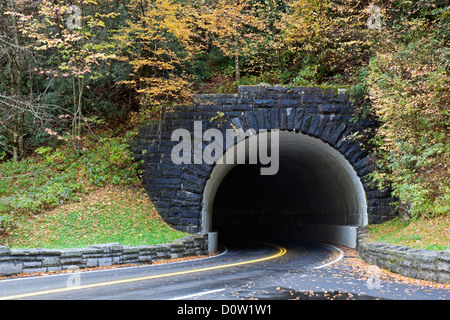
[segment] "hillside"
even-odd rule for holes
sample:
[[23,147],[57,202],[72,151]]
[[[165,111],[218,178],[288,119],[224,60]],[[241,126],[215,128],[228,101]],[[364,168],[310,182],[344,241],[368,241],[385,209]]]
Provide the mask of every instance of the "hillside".
[[[269,84],[291,86],[346,86],[352,94],[363,102],[354,117],[374,117],[380,125],[356,134],[367,141],[376,157],[378,168],[370,178],[379,189],[389,185],[398,201],[396,208],[409,225],[438,225],[448,231],[450,206],[450,79],[449,32],[450,12],[448,1],[433,0],[425,1],[388,0],[374,6],[371,1],[309,0],[159,0],[143,2],[139,0],[14,1],[0,0],[0,242],[28,246],[43,243],[53,246],[64,245],[57,241],[50,243],[29,232],[35,225],[50,226],[59,216],[74,227],[80,235],[78,245],[84,244],[82,227],[70,220],[76,215],[90,216],[87,209],[67,216],[61,206],[77,207],[100,195],[114,206],[102,189],[119,191],[118,186],[133,186],[139,183],[139,172],[127,145],[142,122],[160,120],[160,106],[190,103],[194,93],[235,93],[239,85]],[[133,234],[134,241],[151,229],[135,230],[124,228],[117,232]],[[448,247],[448,239],[437,238],[422,245]],[[140,199],[142,192],[130,187],[131,198]],[[130,212],[130,218],[143,219],[142,212]],[[104,229],[104,238],[92,235],[91,241],[109,240]],[[405,224],[395,223],[384,227],[402,229]],[[422,233],[403,236],[425,239]],[[71,239],[65,245],[75,245]],[[101,214],[108,216],[109,208]]]

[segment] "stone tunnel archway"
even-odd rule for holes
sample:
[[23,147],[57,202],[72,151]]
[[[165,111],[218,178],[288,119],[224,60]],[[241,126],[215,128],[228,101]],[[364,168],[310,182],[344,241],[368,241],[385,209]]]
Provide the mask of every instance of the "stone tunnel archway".
[[[240,86],[238,94],[226,95],[197,95],[193,105],[165,109],[163,121],[151,122],[141,127],[138,138],[132,143],[136,160],[142,162],[144,187],[164,220],[176,229],[192,233],[212,231],[217,225],[223,229],[225,225],[220,225],[220,211],[230,210],[235,218],[252,221],[250,224],[240,223],[243,228],[258,230],[259,219],[255,219],[250,210],[244,210],[247,215],[238,216],[239,206],[234,207],[222,199],[231,199],[232,186],[254,188],[253,198],[263,194],[271,193],[277,196],[264,197],[264,206],[255,208],[271,219],[261,219],[272,226],[274,231],[294,235],[300,234],[307,238],[354,245],[355,227],[369,223],[379,223],[393,218],[396,213],[390,204],[393,200],[388,189],[382,190],[374,189],[369,182],[369,174],[376,168],[373,160],[363,141],[353,138],[352,133],[375,124],[371,119],[362,119],[356,122],[352,121],[354,101],[348,94],[328,89],[297,87]],[[260,134],[262,130],[280,130],[280,171],[278,176],[260,178],[246,165],[216,165],[200,160],[197,151],[203,149],[208,142],[194,133],[197,125],[203,130],[218,129],[217,123],[211,120],[219,112],[225,121],[220,130],[231,127],[246,132],[251,129]],[[188,134],[187,142],[192,147],[184,162],[174,163],[171,154],[179,141],[173,139],[173,132],[183,128]],[[275,206],[283,207],[281,215],[272,214]],[[242,199],[250,201],[251,197],[240,190],[244,195]],[[259,181],[257,185],[251,181]]]
[[[352,247],[356,247],[356,227],[368,224],[366,192],[354,168],[341,153],[319,139],[301,133],[281,131],[279,137],[279,171],[274,175],[260,175],[259,165],[216,164],[207,180],[203,194],[202,209],[202,232],[218,230],[222,237],[234,237],[239,234],[251,237],[272,236],[280,236],[298,239],[316,240],[341,244]],[[235,149],[245,148],[245,141],[240,141]],[[249,155],[248,145],[246,151],[240,151]]]

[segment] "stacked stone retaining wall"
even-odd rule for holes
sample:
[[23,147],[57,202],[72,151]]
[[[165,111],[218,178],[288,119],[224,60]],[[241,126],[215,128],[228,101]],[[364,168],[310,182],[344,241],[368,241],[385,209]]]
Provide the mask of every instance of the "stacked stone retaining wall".
[[13,249],[4,246],[0,246],[0,276],[8,276],[25,273],[33,273],[59,271],[65,270],[70,268],[77,267],[81,269],[115,265],[134,264],[150,264],[158,260],[178,258],[208,254],[208,239],[207,235],[195,235],[185,237],[178,241],[172,243],[155,245],[125,246],[118,243],[113,243],[94,245],[85,248],[67,249]]
[[423,249],[416,249],[379,242],[371,242],[367,241],[368,237],[368,230],[364,227],[358,227],[357,250],[360,256],[365,262],[407,277],[429,281],[446,284],[450,284],[450,249],[439,251],[435,251]]

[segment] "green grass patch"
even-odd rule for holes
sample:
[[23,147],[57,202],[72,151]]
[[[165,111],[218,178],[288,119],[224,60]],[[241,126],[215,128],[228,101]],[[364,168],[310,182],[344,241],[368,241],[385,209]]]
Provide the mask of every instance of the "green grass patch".
[[15,248],[76,248],[102,243],[117,242],[123,245],[141,245],[167,243],[187,235],[171,228],[160,217],[142,187],[140,187],[137,164],[129,148],[129,143],[132,133],[128,133],[118,136],[111,132],[106,131],[84,137],[82,141],[82,149],[79,154],[75,154],[69,145],[50,141],[48,146],[38,148],[33,156],[18,162],[11,160],[0,163],[0,244]]
[[399,217],[381,224],[368,226],[371,241],[384,242],[397,245],[410,247],[416,249],[441,250],[450,249],[450,217],[448,215],[432,218],[427,218],[413,219],[406,221],[403,220]]
[[75,248],[84,247],[94,244],[116,242],[126,245],[134,246],[152,244],[167,243],[183,237],[188,234],[174,230],[166,224],[157,213],[141,186],[107,186],[97,190],[83,197],[82,201],[64,205],[43,214],[32,216],[23,215],[16,222],[18,226],[9,236],[3,239],[3,244],[14,248]]

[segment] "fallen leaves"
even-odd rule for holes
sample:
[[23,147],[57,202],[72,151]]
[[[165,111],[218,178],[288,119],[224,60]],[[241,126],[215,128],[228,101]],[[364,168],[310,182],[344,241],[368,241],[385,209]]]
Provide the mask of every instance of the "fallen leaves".
[[15,231],[15,235],[9,238],[6,245],[13,247],[33,248],[37,247],[52,248],[64,248],[83,247],[93,244],[100,243],[119,242],[126,245],[152,244],[170,242],[184,236],[185,234],[174,230],[167,225],[161,218],[141,186],[113,186],[109,185],[102,188],[97,189],[83,196],[79,202],[66,204],[36,217],[36,219],[24,219],[20,228]]
[[[337,263],[341,270],[346,270],[347,274],[352,274],[364,280],[371,276],[370,268],[373,266],[360,259],[357,251],[353,249],[343,246],[338,246],[343,250],[346,258]],[[410,278],[391,272],[385,269],[380,269],[380,279],[384,281],[406,284],[412,285],[420,287],[429,287],[441,289],[446,289],[450,290],[450,284],[441,284],[428,281]]]

